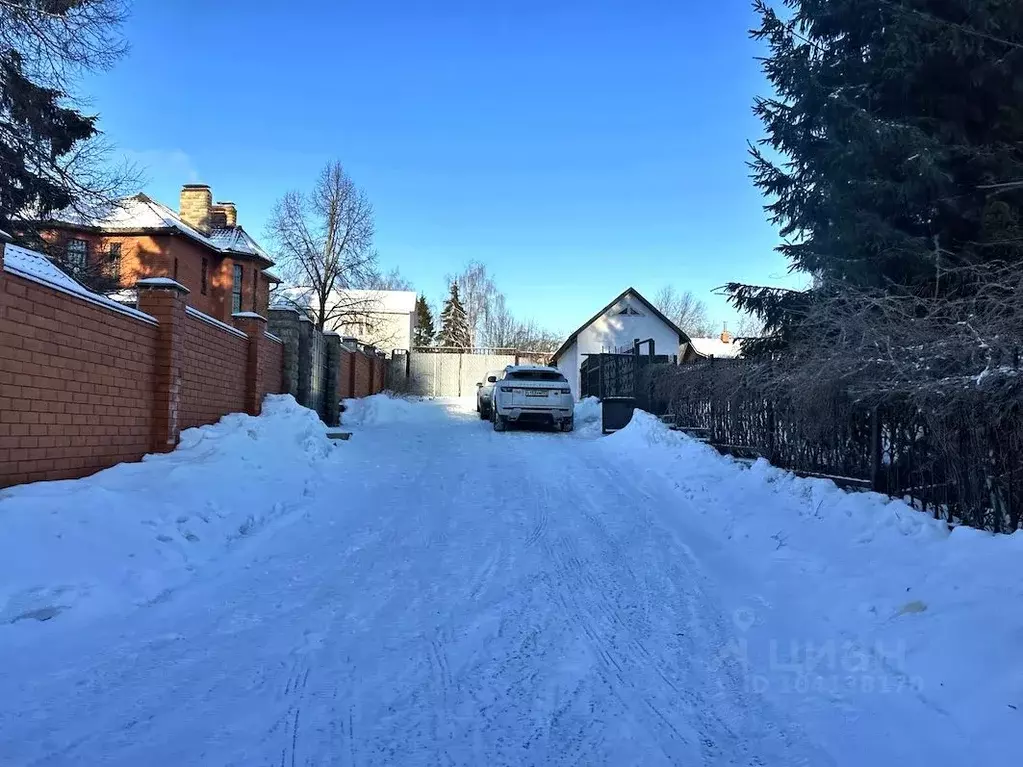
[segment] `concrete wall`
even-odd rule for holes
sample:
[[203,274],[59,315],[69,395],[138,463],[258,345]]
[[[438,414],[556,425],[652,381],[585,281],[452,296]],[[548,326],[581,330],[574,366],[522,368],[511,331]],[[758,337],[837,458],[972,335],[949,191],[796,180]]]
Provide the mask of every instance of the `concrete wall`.
[[388,386],[393,389],[420,396],[443,397],[464,397],[475,396],[477,382],[482,382],[487,372],[491,370],[502,370],[507,366],[531,361],[512,355],[495,355],[412,351],[408,359],[409,376],[403,380],[405,364],[402,354],[397,357],[401,362],[391,367]]

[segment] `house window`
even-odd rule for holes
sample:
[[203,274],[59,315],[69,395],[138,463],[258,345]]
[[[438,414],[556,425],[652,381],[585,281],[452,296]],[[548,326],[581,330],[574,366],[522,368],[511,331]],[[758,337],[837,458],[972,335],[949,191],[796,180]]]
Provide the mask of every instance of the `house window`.
[[80,273],[85,270],[88,254],[88,244],[86,240],[80,239],[72,239],[68,242],[67,249],[66,260],[71,271]]
[[242,297],[243,275],[243,267],[235,263],[233,271],[232,300],[232,313],[238,313],[242,311]]
[[179,266],[178,258],[174,258],[173,265],[173,278],[176,282],[178,280]]
[[119,282],[121,277],[121,243],[110,243],[108,246],[106,263],[107,273],[110,278]]
[[257,305],[258,299],[259,273],[258,269],[253,269],[253,281],[252,304],[252,311],[258,313],[259,309]]
[[208,259],[203,256],[201,263],[201,282],[200,289],[202,295],[206,295],[208,290]]

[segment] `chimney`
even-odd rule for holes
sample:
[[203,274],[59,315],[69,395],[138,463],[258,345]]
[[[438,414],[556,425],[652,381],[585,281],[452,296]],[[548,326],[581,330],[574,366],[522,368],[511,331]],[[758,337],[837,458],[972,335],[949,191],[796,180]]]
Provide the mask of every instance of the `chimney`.
[[721,334],[720,339],[722,343],[728,344],[732,343],[732,337],[731,333],[727,330],[727,323],[725,323]]
[[212,195],[208,185],[200,184],[187,184],[182,187],[180,195],[180,205],[179,214],[181,219],[186,223],[204,234],[209,234],[211,227],[211,215]]
[[237,226],[237,211],[234,202],[219,201],[211,208],[212,224],[213,227],[233,227]]

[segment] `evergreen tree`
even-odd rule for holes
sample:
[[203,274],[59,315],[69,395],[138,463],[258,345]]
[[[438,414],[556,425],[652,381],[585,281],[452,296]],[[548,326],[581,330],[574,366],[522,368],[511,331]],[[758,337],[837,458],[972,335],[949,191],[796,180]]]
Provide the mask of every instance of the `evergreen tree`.
[[0,228],[13,230],[33,245],[37,245],[21,218],[42,218],[63,208],[93,209],[119,195],[134,179],[107,163],[103,147],[94,140],[98,135],[95,116],[85,115],[71,105],[72,93],[79,72],[106,68],[125,51],[117,31],[126,11],[123,0],[21,0],[15,3],[0,3],[0,215]]
[[753,180],[772,199],[766,208],[785,241],[779,249],[794,269],[812,275],[815,287],[801,293],[734,284],[728,286],[733,305],[762,317],[769,340],[760,350],[781,346],[798,332],[798,319],[819,291],[838,290],[843,283],[876,288],[895,283],[933,297],[965,288],[948,269],[993,261],[1023,259],[1023,186],[1010,184],[1023,178],[1023,16],[1018,3],[996,0],[783,0],[790,11],[782,18],[762,0],[756,1],[762,24],[751,34],[769,46],[763,68],[777,95],[757,100],[754,110],[766,126],[767,136],[750,151]]
[[428,304],[424,296],[420,295],[417,299],[415,307],[416,321],[413,342],[413,346],[422,347],[430,346],[433,342],[435,334],[434,321],[432,313]]
[[442,325],[438,338],[439,345],[443,347],[466,348],[471,347],[471,339],[465,310],[459,297],[459,291],[457,282],[452,282],[450,289],[450,295],[446,300],[440,316]]

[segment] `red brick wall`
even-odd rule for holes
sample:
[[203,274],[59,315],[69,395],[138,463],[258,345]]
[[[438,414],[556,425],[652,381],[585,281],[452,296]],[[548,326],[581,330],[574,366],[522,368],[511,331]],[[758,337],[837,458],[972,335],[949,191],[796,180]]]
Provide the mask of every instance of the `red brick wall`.
[[153,417],[154,355],[157,326],[4,272],[0,260],[0,469],[0,487],[30,481],[81,476],[123,461],[135,461],[150,450]]
[[185,323],[184,358],[182,365],[182,383],[179,404],[179,425],[182,430],[215,422],[228,413],[245,411],[246,377],[249,340],[189,314]]
[[338,398],[343,400],[349,398],[359,398],[382,392],[386,385],[386,360],[375,355],[368,355],[362,351],[354,352],[341,348],[341,367],[338,384]]
[[[145,300],[164,321],[160,324],[4,271],[0,248],[0,487],[26,482],[84,476],[117,463],[137,460],[152,450],[172,448],[177,430],[215,421],[227,413],[245,410],[249,399],[281,391],[283,346],[260,334],[257,357],[253,357],[251,340],[186,312],[177,291],[143,291]],[[258,376],[251,375],[258,360]]]
[[260,355],[260,363],[262,369],[261,381],[262,385],[261,398],[267,394],[278,394],[283,392],[283,343],[265,336]]

